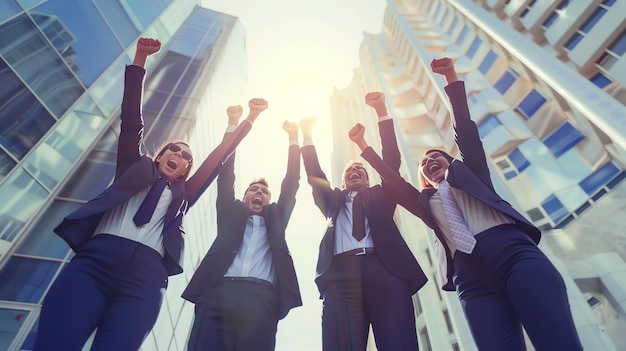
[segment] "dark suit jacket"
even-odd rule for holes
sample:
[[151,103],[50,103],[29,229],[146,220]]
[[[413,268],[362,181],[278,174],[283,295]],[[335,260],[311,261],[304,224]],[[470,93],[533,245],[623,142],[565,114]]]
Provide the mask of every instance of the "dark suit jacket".
[[[77,252],[92,236],[104,212],[122,203],[154,183],[159,177],[158,169],[151,158],[141,153],[141,146],[143,139],[143,121],[141,113],[141,104],[145,71],[142,67],[131,65],[126,67],[124,94],[121,110],[121,131],[118,144],[115,179],[111,185],[100,194],[67,216],[54,230],[60,236]],[[208,156],[189,180],[181,179],[171,184],[173,198],[166,214],[164,228],[162,233],[165,250],[163,261],[169,275],[179,274],[183,271],[184,233],[182,222],[183,217],[189,207],[189,203],[193,204],[214,178],[217,170],[251,128],[250,123],[240,123],[237,129],[220,143]]]
[[[364,206],[376,252],[384,266],[393,274],[407,281],[411,288],[411,293],[415,293],[427,282],[427,278],[400,233],[393,219],[396,206],[396,201],[388,195],[384,186],[378,185],[360,190],[363,196]],[[330,184],[320,166],[314,146],[306,146],[301,149],[309,184],[312,186],[314,201],[325,217],[329,219],[327,228],[320,244],[316,272],[316,281],[319,291],[323,294],[326,288],[327,280],[325,274],[328,270],[334,255],[335,233],[335,223],[340,210],[344,205],[348,191],[335,188],[331,188]],[[398,149],[392,119],[379,123],[379,128],[385,160],[389,165],[390,169],[398,170],[400,165],[400,154]]]
[[[462,161],[454,159],[449,168],[447,179],[451,186],[462,190],[488,206],[512,218],[519,227],[533,239],[537,244],[540,240],[541,232],[506,201],[495,192],[490,176],[485,154],[476,125],[470,118],[463,81],[458,81],[452,83],[445,88],[451,102],[456,142],[459,148]],[[433,188],[427,188],[421,192],[407,182],[396,172],[387,165],[371,148],[366,148],[362,155],[379,173],[398,199],[401,205],[424,221],[424,223],[434,230],[437,237],[435,241],[435,250],[439,260],[439,276],[442,289],[447,290],[455,290],[452,279],[454,272],[454,265],[449,248],[446,243],[442,232],[436,223],[430,211],[429,199],[437,190]]]
[[[220,171],[218,179],[217,214],[217,237],[196,271],[187,287],[181,296],[194,303],[206,302],[210,292],[220,282],[231,265],[242,243],[248,217],[251,215],[251,211],[242,201],[235,198],[234,189],[235,176],[234,171],[234,154],[225,163]],[[290,309],[302,305],[301,296],[294,266],[285,238],[285,231],[296,201],[295,197],[299,186],[300,171],[299,146],[291,145],[289,149],[287,173],[283,181],[278,201],[267,205],[263,206],[261,214],[265,222],[276,275],[275,290],[278,297],[278,310],[276,311],[278,320],[282,319],[286,316]]]

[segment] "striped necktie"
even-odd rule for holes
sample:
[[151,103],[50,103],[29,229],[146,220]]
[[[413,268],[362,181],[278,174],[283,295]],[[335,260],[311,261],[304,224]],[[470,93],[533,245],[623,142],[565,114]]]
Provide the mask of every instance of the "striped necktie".
[[438,192],[440,196],[448,223],[452,234],[452,238],[456,246],[456,249],[467,254],[471,254],[476,244],[476,240],[473,234],[469,228],[461,212],[459,207],[450,190],[449,184],[445,179],[438,185]]

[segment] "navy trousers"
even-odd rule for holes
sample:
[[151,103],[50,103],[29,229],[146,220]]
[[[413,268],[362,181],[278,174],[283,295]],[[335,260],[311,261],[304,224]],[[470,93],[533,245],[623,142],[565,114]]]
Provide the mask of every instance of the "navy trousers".
[[480,351],[516,351],[526,350],[522,328],[523,325],[536,351],[568,351],[583,350],[572,318],[564,281],[555,267],[531,239],[515,225],[501,225],[482,232],[476,236],[477,244],[471,255],[457,251],[454,258],[455,270],[454,282],[474,340]]
[[413,302],[408,282],[390,273],[375,254],[359,255],[338,255],[334,257],[328,272],[328,284],[323,294],[322,335],[324,351],[362,351],[366,350],[369,327],[371,323],[376,345],[379,351],[418,351]]
[[153,249],[134,241],[111,235],[102,234],[94,237],[80,250],[55,281],[45,298],[40,317],[34,351],[80,351],[96,327],[97,330],[91,351],[135,351],[139,349],[143,341],[154,325],[158,316],[162,300],[168,281],[167,273],[159,253]]
[[277,297],[273,287],[255,282],[223,280],[211,291],[206,303],[198,303],[195,307],[195,317],[188,344],[188,351],[207,351],[211,350],[228,351],[273,351],[275,347],[275,340],[278,321],[276,313],[277,303]]

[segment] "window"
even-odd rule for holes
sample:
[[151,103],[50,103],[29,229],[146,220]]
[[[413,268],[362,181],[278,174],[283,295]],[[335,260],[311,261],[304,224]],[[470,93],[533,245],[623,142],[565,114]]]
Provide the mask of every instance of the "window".
[[543,24],[542,24],[545,29],[549,28],[553,23],[555,21],[556,21],[563,11],[562,10],[568,6],[570,2],[570,0],[562,0],[555,8],[554,12],[545,20]]
[[520,150],[517,148],[509,154],[507,158],[502,159],[496,163],[496,165],[502,173],[507,181],[515,177],[524,170],[530,165],[530,163]]
[[522,12],[519,17],[522,18],[524,18],[528,13],[531,9],[534,4],[535,4],[536,0],[531,0]]
[[564,124],[552,133],[549,137],[544,140],[544,144],[548,147],[555,157],[559,157],[560,156],[569,150],[585,138],[583,134],[575,128],[574,128],[570,123],[566,122]]
[[547,100],[534,88],[522,101],[518,106],[518,110],[527,118],[531,118]]
[[555,223],[559,221],[565,217],[568,213],[567,209],[565,209],[563,205],[557,197],[552,195],[542,203],[542,207],[550,217]]
[[468,26],[464,26],[459,36],[455,42],[459,47],[462,44],[466,37],[469,31],[469,30]]
[[455,17],[449,28],[447,32],[448,35],[451,35],[454,30],[456,29],[456,25],[457,27],[459,21],[458,17]]
[[572,37],[565,43],[565,47],[569,50],[573,50],[584,37],[599,21],[607,11],[607,7],[600,5],[592,14],[582,25]]
[[481,44],[482,44],[482,40],[477,36],[473,41],[468,50],[467,55],[468,58],[473,58]]
[[605,70],[609,70],[619,58],[623,55],[626,50],[626,30],[624,30],[605,50],[603,54],[599,58],[596,62],[599,66],[603,67]]
[[486,74],[492,66],[497,59],[498,57],[496,53],[492,50],[490,50],[490,51],[482,62],[479,67],[479,71],[484,74]]
[[603,88],[610,84],[612,81],[602,73],[598,73],[589,80],[594,83],[597,86],[602,89]]
[[584,179],[579,183],[580,186],[588,195],[592,195],[598,190],[605,185],[615,177],[620,171],[620,169],[612,163],[610,162],[600,168]]
[[534,222],[544,219],[545,217],[542,211],[538,208],[533,208],[527,211],[526,211],[530,219]]
[[478,131],[481,138],[482,139],[483,138],[496,128],[501,125],[501,123],[498,118],[494,115],[490,114],[483,120],[478,124]]
[[508,90],[515,82],[519,75],[515,70],[511,69],[508,69],[502,76],[494,86],[494,87],[500,94],[504,95]]

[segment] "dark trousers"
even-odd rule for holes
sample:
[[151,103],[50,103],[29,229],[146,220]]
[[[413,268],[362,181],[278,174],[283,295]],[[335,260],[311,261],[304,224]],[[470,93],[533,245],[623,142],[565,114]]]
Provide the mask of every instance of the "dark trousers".
[[475,342],[479,350],[509,351],[526,350],[522,329],[523,326],[537,351],[573,351],[582,349],[572,317],[564,282],[560,274],[549,260],[529,237],[514,225],[502,225],[485,231],[477,235],[477,244],[471,256],[460,252],[455,253],[455,273],[454,282],[468,323]]
[[138,350],[143,341],[154,325],[158,316],[163,296],[167,287],[167,273],[159,253],[141,243],[111,235],[102,234],[94,237],[80,250],[55,281],[46,296],[42,308],[34,350],[65,351],[81,350],[87,340],[97,327],[96,335],[91,350],[96,351],[124,350],[133,351]]
[[223,280],[212,290],[206,302],[195,304],[195,317],[188,345],[188,351],[206,351],[210,350],[221,351],[272,351],[275,347],[275,338],[278,321],[276,313],[277,299],[273,288],[256,282]]
[[322,338],[324,351],[364,351],[366,347],[370,323],[374,334],[376,345],[379,351],[418,351],[413,302],[408,282],[390,273],[383,265],[376,254],[357,256],[335,256],[327,275],[328,284],[323,293]]

